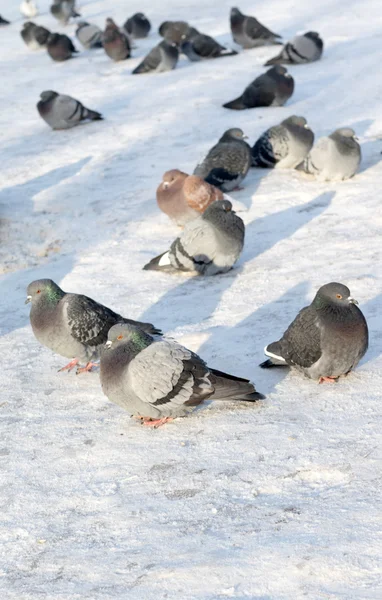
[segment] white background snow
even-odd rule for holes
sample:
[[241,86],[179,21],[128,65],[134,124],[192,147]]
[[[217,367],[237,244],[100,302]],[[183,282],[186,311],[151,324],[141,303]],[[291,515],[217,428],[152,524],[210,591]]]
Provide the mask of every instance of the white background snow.
[[[158,40],[157,28],[164,19],[185,19],[223,43],[232,44],[228,20],[231,0],[82,2],[81,14],[102,27],[108,15],[121,24],[138,9],[146,13],[154,26],[149,39],[137,41],[132,60],[114,64],[101,50],[82,53],[66,63],[53,63],[45,51],[31,52],[18,36],[22,25],[17,1],[0,0],[0,13],[13,24],[1,29],[0,194],[1,277],[0,282],[1,428],[0,459],[1,600],[39,599],[220,600],[381,599],[381,490],[380,453],[382,362],[381,182],[382,178],[382,6],[380,0],[277,0],[241,1],[239,6],[288,39],[298,32],[317,30],[326,42],[322,61],[289,69],[295,78],[295,93],[285,107],[233,112],[221,108],[262,71],[262,65],[278,48],[251,50],[229,58],[192,65],[182,57],[175,71],[153,76],[130,76],[131,71]],[[102,394],[98,372],[77,376],[56,371],[68,361],[40,346],[33,336],[24,302],[28,282],[50,276],[66,290],[87,294],[129,317],[150,321],[203,356],[214,367],[251,378],[268,398],[257,405],[212,404],[188,417],[153,431],[140,426]],[[243,191],[233,193],[246,224],[246,246],[238,266],[227,275],[198,280],[141,271],[145,262],[166,249],[178,231],[156,207],[155,191],[165,170],[177,167],[189,172],[229,126],[241,126],[253,143],[265,129],[292,114],[304,115],[318,138],[341,126],[353,126],[362,144],[363,162],[355,178],[339,184],[320,184],[293,172],[250,171]],[[355,372],[335,385],[319,385],[287,370],[259,370],[265,344],[278,338],[299,309],[310,302],[319,285],[335,280],[348,284],[370,326],[370,349]],[[69,94],[104,114],[106,120],[62,132],[52,132],[39,117],[35,106],[45,88]],[[38,23],[74,36],[75,23],[61,29],[48,12],[48,2],[40,0]]]

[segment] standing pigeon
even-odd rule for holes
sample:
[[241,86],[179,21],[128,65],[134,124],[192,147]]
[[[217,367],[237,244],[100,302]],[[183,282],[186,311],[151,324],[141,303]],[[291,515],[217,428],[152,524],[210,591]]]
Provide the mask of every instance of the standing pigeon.
[[152,72],[159,73],[171,70],[175,68],[178,61],[179,53],[178,49],[175,43],[170,43],[165,40],[163,40],[149,52],[142,62],[132,71],[132,74],[140,74]]
[[300,64],[312,62],[319,60],[321,58],[323,51],[323,42],[318,33],[316,32],[308,32],[304,34],[294,37],[291,41],[286,43],[279,54],[265,63],[265,66],[268,66],[278,64]]
[[232,208],[231,202],[227,200],[218,200],[209,205],[202,215],[187,223],[179,237],[175,240],[168,251],[153,259],[145,266],[143,270],[157,270],[172,273],[183,271],[208,276],[229,271],[238,260],[242,251],[244,243],[245,228],[242,219],[236,215]]
[[294,80],[285,67],[276,65],[258,77],[246,88],[241,96],[223,105],[224,108],[235,110],[242,110],[252,108],[270,106],[283,106],[292,95],[294,90]]
[[265,349],[265,354],[270,358],[260,365],[263,369],[275,366],[291,366],[297,368],[310,378],[319,380],[319,384],[325,381],[333,381],[342,375],[346,375],[355,368],[368,349],[368,329],[366,321],[362,313],[355,305],[359,304],[350,296],[350,291],[346,286],[339,283],[329,283],[319,289],[311,305],[302,309],[283,335],[281,339],[268,345]]
[[0,26],[5,26],[10,24],[10,22],[5,19],[0,15]]
[[197,355],[173,340],[157,339],[132,325],[118,323],[109,330],[107,343],[101,354],[100,377],[103,391],[110,400],[129,412],[132,416],[140,417],[145,425],[158,427],[176,417],[184,416],[207,399],[216,400],[253,402],[264,398],[249,380],[243,379],[211,368]]
[[43,27],[29,21],[28,21],[23,24],[23,28],[20,33],[21,36],[26,45],[32,50],[37,50],[46,47],[47,43],[50,33],[50,31]]
[[195,168],[194,173],[212,185],[213,185],[225,192],[229,192],[239,187],[241,183],[247,174],[251,164],[251,148],[245,141],[246,137],[241,129],[237,128],[233,128],[226,131],[215,146],[209,152],[202,162]]
[[67,60],[71,58],[73,53],[78,53],[72,42],[70,38],[64,34],[51,33],[47,40],[47,51],[50,56],[54,61],[61,62]]
[[271,168],[294,168],[301,163],[308,154],[313,145],[314,138],[314,134],[308,126],[305,118],[294,115],[282,121],[280,125],[274,126],[263,133],[253,146],[252,151],[252,166],[256,167]]
[[162,37],[170,43],[174,43],[179,46],[184,38],[184,36],[189,36],[190,32],[195,31],[187,22],[183,21],[165,21],[159,26],[158,32]]
[[98,26],[94,24],[89,24],[88,22],[80,21],[78,25],[76,32],[76,36],[82,45],[87,49],[101,48],[103,47],[102,40],[102,30]]
[[111,59],[117,62],[118,61],[124,60],[130,57],[131,53],[130,43],[127,36],[119,28],[111,18],[107,18],[105,31],[103,32],[102,39],[103,46],[106,53]]
[[256,18],[242,14],[238,8],[231,8],[230,20],[231,30],[234,41],[245,49],[253,48],[266,45],[281,44],[280,40],[281,36],[272,32],[260,23]]
[[138,12],[128,19],[126,21],[123,27],[129,36],[133,39],[139,39],[146,38],[151,30],[151,26],[150,22],[144,14],[140,12]]
[[103,118],[101,114],[95,111],[86,108],[77,100],[69,96],[58,94],[57,92],[49,90],[41,93],[40,96],[41,100],[37,103],[37,109],[40,115],[47,124],[54,130],[68,129],[86,120],[102,120]]
[[209,184],[199,177],[195,175],[190,176],[181,171],[175,169],[166,172],[163,176],[163,179],[156,192],[157,201],[159,208],[180,226],[184,226],[189,221],[194,219],[204,212],[211,203],[217,200],[223,200],[223,193],[215,187]]
[[297,168],[315,176],[318,181],[341,181],[352,177],[357,171],[361,161],[361,149],[356,137],[354,129],[348,128],[341,128],[336,130],[327,137],[323,137],[319,139],[306,158]]
[[53,0],[53,5],[49,8],[51,13],[61,24],[66,25],[71,17],[77,17],[82,16],[76,12],[75,7],[75,0]]
[[200,33],[193,28],[189,33],[184,35],[181,45],[181,51],[188,57],[190,61],[195,62],[206,59],[237,55],[236,51],[227,48],[221,45],[210,36]]
[[151,334],[161,333],[153,325],[127,319],[91,299],[86,296],[70,293],[65,293],[56,283],[49,279],[42,279],[31,282],[28,287],[26,303],[31,302],[30,320],[34,335],[40,343],[59,355],[72,359],[70,363],[64,367],[60,371],[73,369],[79,363],[86,362],[86,367],[77,371],[78,372],[91,370],[93,361],[98,360],[101,348],[106,342],[109,329],[118,322],[134,324]]
[[20,5],[20,11],[23,16],[27,18],[32,18],[38,15],[38,10],[37,3],[33,0],[23,0]]

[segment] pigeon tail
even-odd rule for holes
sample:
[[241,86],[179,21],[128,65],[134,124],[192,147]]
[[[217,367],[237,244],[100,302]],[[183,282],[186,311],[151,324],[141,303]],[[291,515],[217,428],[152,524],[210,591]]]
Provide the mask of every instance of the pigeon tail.
[[260,368],[270,368],[273,366],[287,366],[286,362],[282,355],[282,351],[281,346],[279,341],[272,343],[265,347],[264,351],[265,355],[269,357],[269,359],[260,364]]
[[73,9],[71,15],[73,17],[81,17],[81,14],[77,13],[75,9]]
[[255,402],[259,400],[266,399],[264,395],[256,391],[254,386],[249,380],[237,377],[214,369],[210,369],[211,376],[210,377],[211,382],[215,389],[212,399],[214,400],[223,401],[229,400],[238,401]]
[[235,110],[244,110],[247,108],[243,101],[243,97],[241,96],[234,100],[227,103],[223,105],[223,107],[228,109]]
[[86,113],[85,113],[84,117],[91,120],[103,120],[103,117],[99,112],[88,109],[86,109]]
[[145,62],[146,61],[142,61],[132,72],[132,74],[139,74],[146,73],[150,71],[150,69]]
[[169,259],[169,252],[167,251],[154,258],[148,263],[143,267],[143,270],[154,270],[173,273],[176,272]]
[[265,64],[264,62],[264,66],[269,66],[283,64],[292,64],[291,61],[286,60],[288,59],[283,58],[281,54],[269,59]]

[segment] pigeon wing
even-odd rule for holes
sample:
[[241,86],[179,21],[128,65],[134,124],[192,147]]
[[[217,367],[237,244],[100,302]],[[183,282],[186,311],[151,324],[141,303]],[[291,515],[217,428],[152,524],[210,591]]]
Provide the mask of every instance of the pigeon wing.
[[308,368],[318,361],[322,353],[321,346],[321,337],[319,321],[316,311],[310,306],[302,309],[283,335],[279,343],[282,352],[282,356],[289,365],[295,365]]

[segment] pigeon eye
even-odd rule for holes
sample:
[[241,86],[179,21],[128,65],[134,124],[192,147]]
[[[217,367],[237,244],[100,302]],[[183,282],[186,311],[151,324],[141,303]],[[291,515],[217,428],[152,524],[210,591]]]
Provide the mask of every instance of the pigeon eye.
[[342,295],[341,294],[337,294],[336,297],[337,299],[341,300],[342,299]]
[[123,339],[123,335],[121,333],[117,338],[117,340],[122,340]]
[[41,292],[41,290],[37,290],[37,292],[35,293],[40,294]]

